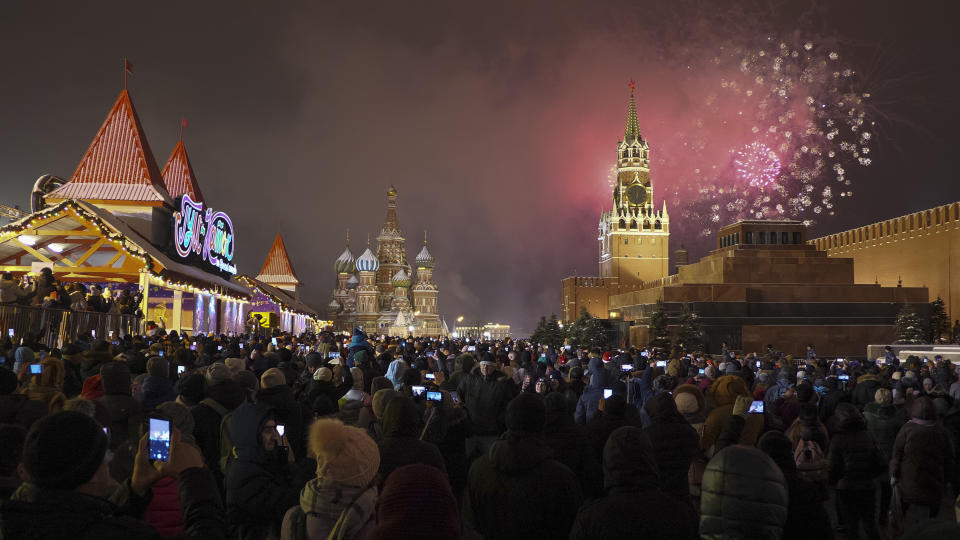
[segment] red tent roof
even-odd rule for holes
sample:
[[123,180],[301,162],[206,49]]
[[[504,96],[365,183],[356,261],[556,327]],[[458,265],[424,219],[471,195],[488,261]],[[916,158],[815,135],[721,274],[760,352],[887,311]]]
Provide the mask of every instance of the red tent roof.
[[291,263],[280,234],[278,234],[271,248],[267,258],[259,274],[255,279],[270,284],[282,283],[297,284],[301,283],[297,277]]
[[192,200],[202,203],[203,199],[192,166],[186,152],[182,139],[179,140],[161,173],[165,186],[171,198],[175,198],[187,193]]
[[143,128],[127,91],[123,90],[112,107],[104,122],[67,183],[49,195],[48,199],[74,198],[79,199],[162,202],[172,203],[153,155],[145,137]]

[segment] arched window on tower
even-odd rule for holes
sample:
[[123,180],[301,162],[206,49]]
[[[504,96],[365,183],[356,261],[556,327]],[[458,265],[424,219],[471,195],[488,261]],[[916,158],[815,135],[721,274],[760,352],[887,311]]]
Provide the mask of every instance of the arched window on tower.
[[662,225],[659,219],[654,223],[654,229],[656,230],[660,230],[662,229]]
[[620,219],[619,224],[619,229],[626,229],[626,223],[624,219]]
[[648,220],[644,220],[643,225],[643,229],[646,230],[650,230],[651,226],[650,221]]
[[633,230],[637,230],[637,224],[636,220],[631,220],[630,225],[630,229]]

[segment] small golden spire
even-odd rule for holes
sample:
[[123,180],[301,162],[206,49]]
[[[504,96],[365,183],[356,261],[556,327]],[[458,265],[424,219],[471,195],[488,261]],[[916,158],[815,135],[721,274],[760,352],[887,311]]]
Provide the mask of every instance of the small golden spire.
[[427,231],[428,230],[424,229],[424,244],[426,247],[427,243]]
[[370,245],[370,235],[368,232],[367,239],[367,246],[369,249]]
[[350,231],[348,227],[346,230],[346,245],[349,249],[350,243]]

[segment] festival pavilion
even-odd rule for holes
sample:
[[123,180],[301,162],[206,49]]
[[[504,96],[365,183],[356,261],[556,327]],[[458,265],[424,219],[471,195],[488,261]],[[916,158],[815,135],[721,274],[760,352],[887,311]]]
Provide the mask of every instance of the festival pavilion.
[[144,292],[140,307],[145,315],[144,322],[154,322],[166,329],[199,333],[241,333],[250,310],[274,312],[273,327],[286,331],[313,330],[317,313],[293,295],[277,290],[275,286],[249,277],[238,278],[234,260],[236,242],[232,221],[227,213],[210,208],[202,194],[181,137],[162,170],[157,165],[128,92],[123,90],[68,181],[48,182],[34,189],[32,214],[0,228],[0,272],[34,276],[44,267],[51,269],[60,282],[101,286],[105,295],[127,290],[131,293]]

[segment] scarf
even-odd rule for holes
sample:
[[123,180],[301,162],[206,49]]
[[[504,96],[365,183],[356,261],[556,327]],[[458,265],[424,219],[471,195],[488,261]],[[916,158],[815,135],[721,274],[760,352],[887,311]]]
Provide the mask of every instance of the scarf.
[[305,485],[300,496],[300,506],[305,514],[337,520],[327,539],[352,539],[366,524],[373,514],[378,490],[371,484],[360,487],[351,486],[321,478],[314,478]]

